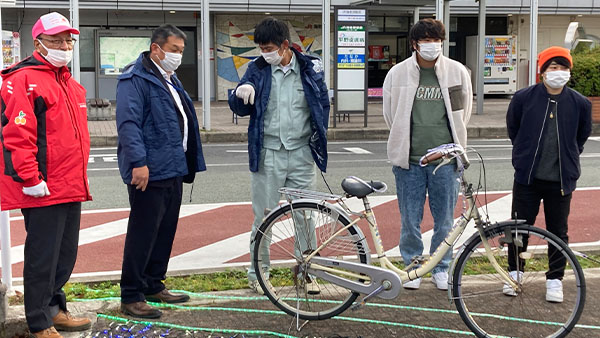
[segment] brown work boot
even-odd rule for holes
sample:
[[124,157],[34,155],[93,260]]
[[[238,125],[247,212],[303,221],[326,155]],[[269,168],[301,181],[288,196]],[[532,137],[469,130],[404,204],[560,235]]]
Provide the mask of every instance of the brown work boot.
[[51,327],[44,330],[35,333],[31,333],[29,337],[38,338],[63,338],[63,336],[58,333],[54,327]]
[[121,303],[121,312],[127,315],[140,318],[153,319],[160,318],[163,312],[149,305],[145,302],[136,302],[127,304]]
[[81,331],[89,329],[91,326],[91,320],[85,317],[79,318],[73,317],[70,312],[66,311],[60,310],[58,314],[54,318],[53,316],[53,321],[55,329],[61,331]]
[[171,293],[168,289],[164,289],[157,294],[151,295],[146,295],[145,297],[147,301],[160,303],[161,302],[172,304],[173,303],[181,303],[186,302],[191,298],[185,294],[179,294]]

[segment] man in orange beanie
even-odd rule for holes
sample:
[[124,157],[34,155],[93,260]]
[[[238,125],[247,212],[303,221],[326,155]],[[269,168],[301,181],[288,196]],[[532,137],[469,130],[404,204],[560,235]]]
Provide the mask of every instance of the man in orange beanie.
[[[512,163],[515,170],[513,190],[512,217],[525,220],[533,226],[540,207],[540,201],[544,200],[544,211],[547,230],[568,243],[568,220],[571,198],[580,174],[579,158],[585,143],[591,132],[591,104],[588,99],[566,85],[570,78],[570,73],[573,63],[569,49],[556,46],[543,50],[538,56],[538,64],[542,82],[516,92],[510,103],[506,117],[508,133],[513,145]],[[552,249],[548,249],[549,269],[546,274],[546,301],[559,303],[563,301],[562,280],[566,263],[562,255],[555,255]],[[523,246],[508,245],[510,276],[519,283],[523,275],[525,262],[519,253],[526,251],[528,238],[524,235]],[[517,296],[516,291],[506,284],[503,289],[503,293],[508,296]]]

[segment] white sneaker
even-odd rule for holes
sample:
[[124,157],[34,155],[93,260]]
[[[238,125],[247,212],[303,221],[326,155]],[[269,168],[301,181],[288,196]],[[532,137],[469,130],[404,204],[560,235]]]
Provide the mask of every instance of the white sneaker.
[[254,281],[249,281],[248,285],[251,290],[256,293],[260,295],[264,295],[264,292],[260,284],[257,280],[252,280]]
[[[519,284],[522,283],[523,276],[523,272],[521,271],[510,271],[509,274],[510,277]],[[504,283],[503,288],[503,294],[509,296],[513,296],[513,297],[517,296],[517,295],[516,291],[509,285],[510,284]]]
[[434,283],[439,290],[448,290],[448,273],[446,272],[438,272],[432,274],[431,282]]
[[561,280],[557,279],[548,279],[550,280],[546,280],[546,289],[547,287],[546,296],[546,301],[555,303],[559,303],[563,302],[563,289]]
[[409,281],[403,284],[403,287],[406,289],[415,289],[413,290],[419,289],[421,281],[421,278],[418,278],[411,281]]

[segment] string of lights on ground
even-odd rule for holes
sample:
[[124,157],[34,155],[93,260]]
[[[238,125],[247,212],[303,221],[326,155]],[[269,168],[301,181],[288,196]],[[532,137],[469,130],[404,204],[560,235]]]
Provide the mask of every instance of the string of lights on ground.
[[[92,332],[81,336],[80,338],[154,338],[165,337],[206,338],[265,338],[269,337],[298,338],[298,336],[264,330],[239,330],[220,328],[211,328],[187,326],[163,322],[138,321],[116,316],[112,316],[104,314],[97,314],[98,320]],[[439,334],[473,335],[473,332],[428,326],[415,325],[404,323],[374,320],[352,317],[337,316],[333,318],[338,320],[376,324],[393,327],[412,328]],[[272,315],[286,315],[282,312],[274,310],[265,310],[246,308],[241,308],[198,306],[186,306],[158,303],[149,303],[156,307],[190,311],[215,311],[255,313],[267,316]],[[174,290],[174,291],[188,294],[192,297],[242,301],[251,301],[266,298],[266,297],[221,296],[199,293],[187,292],[183,290]],[[380,307],[418,311],[445,313],[455,313],[455,310],[449,310],[374,303],[368,303],[367,306]],[[77,301],[92,301],[96,300],[115,301],[121,300],[115,294],[111,297],[92,299],[77,299]],[[580,324],[576,327],[600,331],[600,326]],[[360,335],[350,336],[342,336],[334,334],[322,338],[360,338]],[[513,321],[521,321],[524,319],[513,317],[502,317],[506,320]],[[542,324],[556,325],[552,322],[545,322]],[[298,332],[290,332],[294,334],[301,334]]]

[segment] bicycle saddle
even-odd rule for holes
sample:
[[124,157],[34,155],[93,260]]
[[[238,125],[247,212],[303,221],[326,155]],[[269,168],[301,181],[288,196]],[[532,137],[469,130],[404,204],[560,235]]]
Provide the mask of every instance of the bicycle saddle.
[[342,187],[345,192],[350,196],[354,196],[358,198],[363,198],[370,194],[374,192],[384,192],[387,190],[387,186],[384,182],[378,181],[373,181],[367,182],[357,177],[353,176],[349,176],[342,181]]

